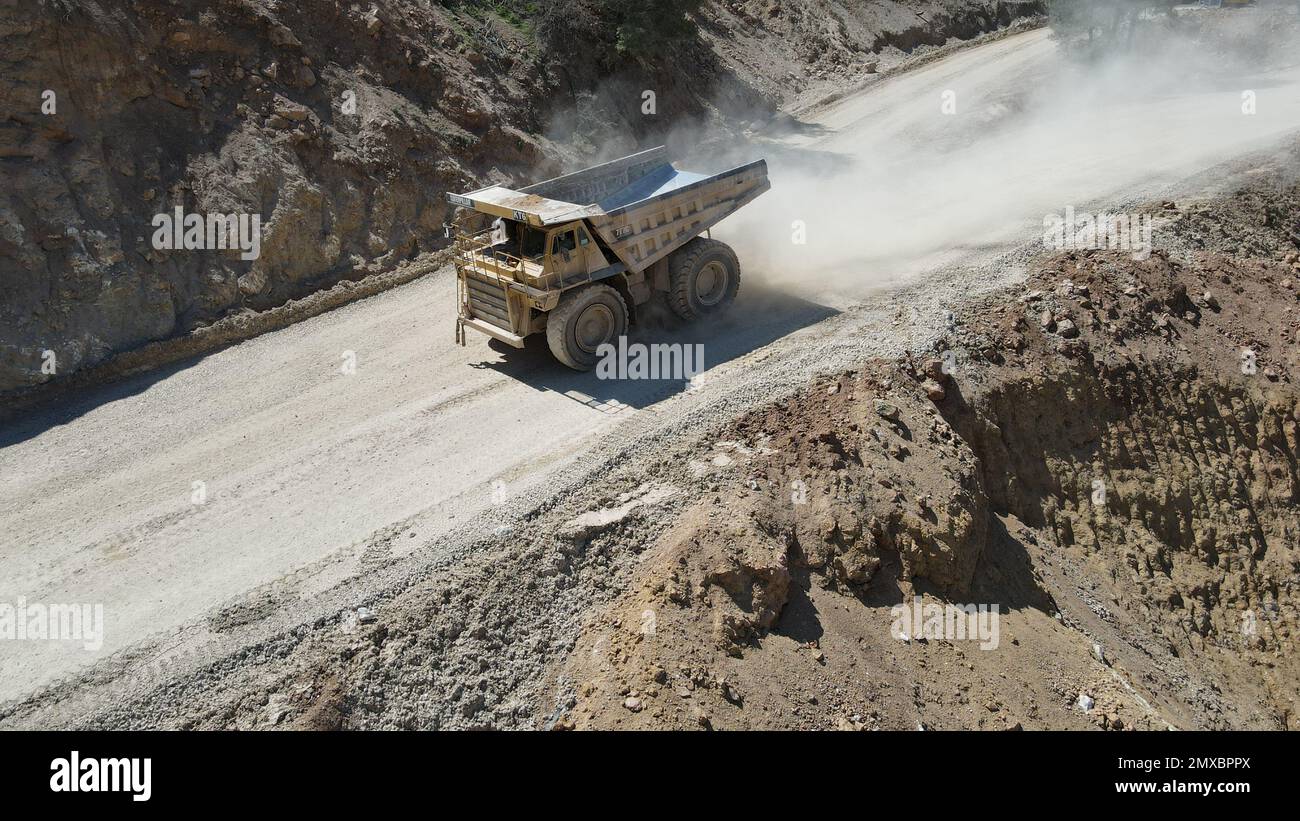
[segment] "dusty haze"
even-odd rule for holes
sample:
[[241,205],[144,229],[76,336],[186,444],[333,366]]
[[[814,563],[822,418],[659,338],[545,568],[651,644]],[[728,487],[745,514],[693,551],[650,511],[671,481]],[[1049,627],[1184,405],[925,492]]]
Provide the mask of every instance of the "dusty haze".
[[[716,234],[736,247],[750,278],[809,295],[832,291],[851,297],[990,250],[1040,240],[1046,214],[1122,208],[1117,192],[1158,194],[1162,187],[1210,165],[1268,145],[1300,126],[1300,71],[1293,25],[1283,30],[1252,10],[1237,26],[1268,26],[1256,36],[1246,32],[1207,48],[1173,36],[1152,47],[1103,60],[1068,59],[1050,30],[969,50],[933,68],[885,79],[872,91],[830,113],[804,117],[810,127],[766,144],[762,139],[735,151],[728,161],[767,156],[774,190],[724,223]],[[1254,93],[1255,114],[1242,113],[1247,91]],[[945,101],[955,106],[955,113],[944,113]]]

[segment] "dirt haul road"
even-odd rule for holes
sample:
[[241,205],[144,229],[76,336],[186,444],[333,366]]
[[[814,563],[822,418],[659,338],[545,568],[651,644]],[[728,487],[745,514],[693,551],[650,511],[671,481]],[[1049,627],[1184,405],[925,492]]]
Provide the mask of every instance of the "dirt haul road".
[[[528,516],[593,468],[638,458],[623,443],[670,442],[866,357],[925,348],[957,299],[1014,281],[1023,274],[1023,248],[1041,233],[1043,215],[1143,196],[1300,128],[1300,72],[1254,73],[1257,113],[1243,114],[1242,87],[1225,80],[1174,86],[1174,73],[1148,72],[1149,94],[1106,93],[1115,86],[1072,75],[1044,30],[975,47],[893,78],[803,118],[819,127],[774,147],[773,191],[715,234],[737,246],[748,280],[730,320],[713,327],[645,331],[640,340],[703,344],[708,371],[693,391],[681,381],[611,382],[566,370],[539,347],[503,355],[473,334],[464,349],[452,344],[453,282],[449,270],[187,364],[118,383],[0,430],[0,602],[102,604],[103,635],[90,641],[0,641],[0,701],[11,702],[7,723],[74,721],[95,708],[66,696],[188,649],[193,664],[231,652],[235,644],[339,613],[336,590],[349,585],[352,601],[403,573],[426,573],[494,538],[509,540]],[[806,169],[827,161],[837,164],[832,176],[812,175]],[[806,226],[806,245],[790,242],[795,219]],[[58,700],[39,691],[63,679]],[[1085,95],[1073,104],[1060,93],[1068,87]]]

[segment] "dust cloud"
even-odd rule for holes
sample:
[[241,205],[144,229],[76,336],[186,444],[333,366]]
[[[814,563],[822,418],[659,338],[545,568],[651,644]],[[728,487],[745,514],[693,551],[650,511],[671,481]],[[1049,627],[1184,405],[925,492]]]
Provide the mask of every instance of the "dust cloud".
[[1200,20],[1182,24],[1190,33],[1172,32],[1169,21],[1156,20],[1135,35],[1135,46],[1101,55],[1064,44],[1049,29],[1011,37],[882,81],[861,94],[807,117],[783,134],[762,136],[711,157],[711,169],[766,156],[773,189],[720,225],[713,234],[737,248],[748,281],[807,296],[861,296],[941,266],[985,263],[998,253],[1041,240],[1047,215],[1064,215],[1066,208],[1120,211],[1201,170],[1269,146],[1300,128],[1300,68],[1294,11],[1284,8],[1220,12],[1208,34]]

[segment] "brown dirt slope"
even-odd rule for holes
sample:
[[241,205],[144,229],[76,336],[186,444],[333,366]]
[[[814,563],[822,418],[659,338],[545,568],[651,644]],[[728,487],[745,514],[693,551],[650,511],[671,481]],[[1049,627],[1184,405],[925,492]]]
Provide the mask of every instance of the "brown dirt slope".
[[[1115,252],[1070,253],[1051,259],[1031,276],[1022,293],[998,296],[956,316],[944,347],[927,360],[873,363],[738,423],[695,462],[711,489],[645,552],[628,590],[594,616],[559,674],[577,696],[560,726],[766,728],[1297,728],[1300,674],[1294,653],[1300,530],[1300,417],[1295,322],[1300,305],[1300,189],[1261,182],[1223,201],[1156,205],[1157,229],[1190,250],[1182,261],[1160,252],[1143,261]],[[919,597],[927,604],[999,605],[997,646],[955,637],[898,637],[891,608]]]

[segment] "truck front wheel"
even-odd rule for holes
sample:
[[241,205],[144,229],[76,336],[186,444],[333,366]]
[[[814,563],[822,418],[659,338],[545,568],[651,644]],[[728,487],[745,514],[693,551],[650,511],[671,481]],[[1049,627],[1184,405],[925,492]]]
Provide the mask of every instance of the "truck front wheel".
[[692,320],[720,313],[734,300],[739,287],[740,267],[734,251],[724,243],[698,236],[673,254],[669,262],[669,306],[676,315],[685,320]]
[[546,333],[548,344],[556,359],[570,368],[581,371],[588,371],[595,367],[598,359],[597,350],[601,344],[615,344],[618,337],[626,333],[628,322],[628,310],[619,292],[608,285],[592,284],[565,294],[557,306],[547,316]]

